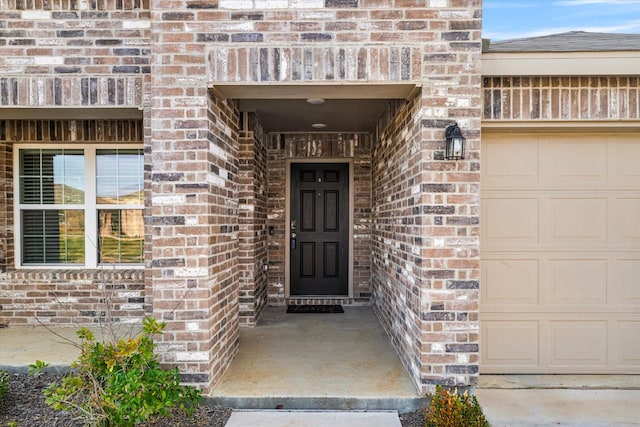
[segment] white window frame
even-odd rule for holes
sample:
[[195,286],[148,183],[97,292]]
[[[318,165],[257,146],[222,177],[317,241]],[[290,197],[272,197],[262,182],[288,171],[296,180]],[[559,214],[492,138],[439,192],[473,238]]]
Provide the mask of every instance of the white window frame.
[[[144,268],[144,263],[98,263],[98,205],[101,210],[116,209],[139,209],[144,211],[144,204],[113,205],[96,203],[96,154],[97,150],[120,149],[143,149],[142,144],[98,144],[94,143],[68,144],[15,144],[13,156],[14,177],[14,225],[15,269],[31,269],[36,268],[51,269],[96,268],[108,266],[112,268]],[[20,153],[21,149],[66,149],[83,150],[85,162],[84,178],[85,182],[84,204],[24,204],[20,202]],[[80,210],[79,206],[83,206],[85,230],[85,264],[62,263],[58,264],[33,264],[23,265],[22,258],[22,227],[21,214],[22,210],[55,209],[65,210],[74,209]]]

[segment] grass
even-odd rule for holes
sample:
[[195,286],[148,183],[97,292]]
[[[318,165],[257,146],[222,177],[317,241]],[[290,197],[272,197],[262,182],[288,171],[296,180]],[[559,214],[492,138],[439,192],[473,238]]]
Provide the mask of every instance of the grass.
[[[144,243],[142,238],[132,238],[100,237],[100,263],[143,263],[143,245]],[[60,262],[84,264],[85,258],[85,241],[84,236],[67,236],[59,236],[60,252]]]
[[100,237],[100,262],[105,263],[143,263],[143,238],[128,238],[106,237]]

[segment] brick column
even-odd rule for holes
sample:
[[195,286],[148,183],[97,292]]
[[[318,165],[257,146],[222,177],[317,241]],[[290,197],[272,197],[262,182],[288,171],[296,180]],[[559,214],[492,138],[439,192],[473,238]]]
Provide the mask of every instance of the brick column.
[[[175,106],[166,120],[167,109],[157,106],[169,100],[154,97],[152,115],[152,150],[153,166],[151,190],[152,218],[152,278],[154,315],[169,323],[160,348],[164,362],[180,367],[185,382],[198,384],[208,390],[217,382],[238,349],[238,277],[237,158],[237,131],[234,127],[237,120],[234,110],[226,109],[226,104],[208,96],[206,88],[201,88],[202,99],[207,107],[196,112]],[[156,86],[153,91],[159,95],[176,89]],[[230,123],[223,123],[224,116],[232,118]],[[192,97],[190,103],[198,98]]]
[[238,348],[238,188],[238,112],[224,100],[218,98],[209,92],[206,79],[204,46],[195,42],[195,36],[187,27],[194,17],[180,1],[154,1],[152,7],[152,31],[155,44],[151,110],[151,154],[152,158],[151,215],[153,311],[155,316],[169,323],[159,348],[164,363],[179,366],[185,382],[199,385],[209,392],[229,365]]
[[[434,8],[428,12],[430,17],[431,40],[423,45],[420,66],[422,88],[417,97],[406,104],[396,106],[389,120],[381,120],[378,126],[380,137],[373,149],[373,303],[379,317],[419,389],[431,392],[436,385],[472,386],[477,382],[479,362],[479,199],[480,177],[479,149],[482,105],[480,67],[480,19],[479,1],[432,1]],[[461,161],[444,160],[444,129],[457,121],[469,143],[466,159]]]
[[[419,174],[416,180],[420,196],[416,219],[422,242],[421,246],[422,262],[418,272],[421,282],[420,301],[420,361],[422,365],[421,385],[424,390],[439,384],[454,386],[473,386],[477,382],[479,371],[479,301],[480,261],[479,257],[480,173],[480,137],[482,106],[482,93],[480,69],[481,58],[480,21],[469,19],[468,21],[447,23],[448,31],[441,32],[440,37],[447,47],[446,52],[434,52],[429,49],[424,56],[423,73],[425,77],[421,96],[420,147]],[[457,122],[467,140],[467,152],[464,160],[448,161],[444,158],[444,128]],[[469,18],[475,18],[480,11],[469,8]]]

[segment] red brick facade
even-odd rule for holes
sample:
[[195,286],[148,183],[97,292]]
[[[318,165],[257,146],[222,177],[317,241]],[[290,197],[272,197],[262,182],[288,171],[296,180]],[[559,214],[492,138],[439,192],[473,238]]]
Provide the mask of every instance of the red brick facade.
[[[152,0],[149,4],[133,1],[91,2],[59,1],[48,3],[0,0],[0,105],[18,115],[17,107],[64,108],[69,118],[71,107],[119,108],[124,113],[142,109],[136,142],[144,145],[146,174],[146,269],[121,273],[131,288],[119,295],[136,301],[122,317],[141,317],[146,310],[169,324],[159,346],[164,362],[181,367],[185,380],[211,391],[239,349],[239,325],[255,325],[267,304],[304,303],[306,298],[286,299],[286,167],[297,160],[326,159],[350,163],[353,176],[352,280],[350,296],[320,301],[372,305],[420,391],[427,391],[437,384],[473,385],[478,374],[479,200],[479,146],[482,109],[481,54],[481,2],[477,0],[304,0]],[[390,100],[386,113],[369,133],[265,134],[257,116],[243,112],[215,86],[226,82],[276,85],[303,83],[307,85],[405,83],[417,86],[410,100]],[[89,290],[85,315],[64,312],[42,301],[43,286],[53,281],[74,283],[77,273],[16,271],[12,256],[12,144],[29,140],[7,131],[15,126],[34,127],[30,121],[2,122],[4,148],[2,238],[6,271],[1,290],[2,320],[28,323],[14,286],[32,286],[31,312],[47,311],[54,320],[95,320],[99,298]],[[465,161],[446,161],[443,157],[444,127],[457,122],[462,127],[470,148]],[[42,273],[43,284],[26,285],[21,277]],[[97,135],[87,135],[78,142],[101,142]]]
[[[59,324],[93,323],[105,318],[104,296],[112,302],[111,315],[123,322],[136,322],[149,313],[169,323],[159,348],[165,363],[180,367],[184,380],[210,391],[228,367],[239,346],[239,326],[255,326],[266,306],[313,302],[371,305],[419,390],[430,391],[436,384],[475,385],[479,368],[479,207],[481,122],[632,120],[640,119],[640,94],[637,77],[481,77],[481,0],[153,0],[55,1],[0,0],[0,204],[0,323],[31,324],[37,321]],[[14,220],[14,148],[25,143],[46,147],[57,144],[129,144],[145,149],[145,268],[72,270],[16,268]],[[288,298],[286,286],[287,167],[297,161],[349,162],[353,176],[351,294],[334,298]],[[226,99],[220,86],[227,83],[276,87],[402,83],[416,86],[409,99],[389,101],[386,112],[369,133],[266,133],[258,115],[240,110],[237,100]],[[459,161],[444,160],[444,128],[458,122],[468,142],[466,159]]]
[[68,106],[121,106],[138,107],[148,103],[147,91],[142,88],[149,82],[150,66],[150,16],[148,0],[108,0],[95,2],[68,0],[40,1],[0,0],[0,45],[3,54],[0,58],[0,103],[4,106],[33,107]]

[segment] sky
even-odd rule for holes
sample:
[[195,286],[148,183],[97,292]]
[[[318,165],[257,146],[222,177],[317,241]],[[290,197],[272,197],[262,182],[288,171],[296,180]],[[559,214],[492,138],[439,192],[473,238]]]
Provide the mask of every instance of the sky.
[[494,41],[530,37],[574,31],[582,31],[612,33],[640,33],[640,0],[483,0],[483,37]]

